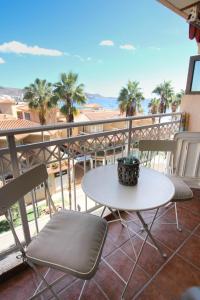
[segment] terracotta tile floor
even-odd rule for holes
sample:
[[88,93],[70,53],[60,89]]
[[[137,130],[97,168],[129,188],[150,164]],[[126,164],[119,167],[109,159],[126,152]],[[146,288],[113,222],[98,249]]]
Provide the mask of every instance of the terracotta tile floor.
[[[152,233],[163,250],[167,255],[167,259],[163,259],[157,250],[148,243],[144,249],[126,295],[126,299],[157,300],[178,300],[185,289],[194,285],[200,285],[200,190],[194,190],[194,199],[190,201],[181,203],[178,206],[180,221],[182,232],[177,231],[175,225],[167,225],[161,223],[174,222],[174,210],[172,206],[166,208],[162,208],[159,215],[159,221],[152,227]],[[96,274],[92,280],[87,283],[82,299],[85,300],[102,300],[106,299],[117,300],[119,299],[124,286],[123,280],[127,280],[130,271],[135,259],[127,233],[126,228],[117,223],[112,223],[109,228],[108,236],[104,247],[103,256],[106,262],[102,261]],[[36,285],[36,278],[33,272],[27,268],[26,270],[15,275],[10,279],[0,284],[0,299],[13,300],[22,300],[30,297]],[[55,288],[59,293],[60,299],[67,299],[72,300],[78,298],[83,282],[84,281],[75,279],[71,276],[66,276]],[[132,231],[135,230],[142,238],[145,234],[141,232],[141,226],[137,219],[134,223],[130,224],[131,230],[132,241],[137,253],[142,242],[141,239]],[[46,278],[50,281],[62,274],[51,270]],[[145,212],[144,216],[148,223],[151,221],[154,212]],[[42,299],[50,299],[52,294],[46,293]],[[115,271],[120,272],[121,278],[117,277]],[[124,218],[130,219],[131,218],[123,213]],[[112,269],[108,267],[107,263],[111,265]]]

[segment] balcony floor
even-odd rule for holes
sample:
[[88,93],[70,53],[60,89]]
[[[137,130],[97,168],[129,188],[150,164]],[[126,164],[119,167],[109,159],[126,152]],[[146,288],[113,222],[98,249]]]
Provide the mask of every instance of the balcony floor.
[[[174,211],[173,207],[164,208],[160,210],[159,222],[153,225],[152,232],[162,248],[168,255],[167,259],[163,259],[156,250],[147,244],[141,257],[136,271],[126,295],[126,299],[158,300],[178,300],[185,289],[191,286],[200,285],[200,190],[194,190],[194,199],[190,201],[179,204],[178,207],[179,216],[183,231],[178,233],[174,225],[164,225],[158,223],[167,222],[174,221]],[[113,223],[109,225],[109,231],[103,253],[106,260],[116,271],[119,271],[122,277],[127,280],[134,258],[131,248],[131,245],[125,228],[118,223]],[[93,299],[98,300],[111,299],[115,300],[120,299],[120,295],[122,291],[124,284],[108,266],[102,261],[95,276],[87,285],[84,293],[82,299],[86,300]],[[26,299],[31,296],[36,284],[36,280],[35,276],[31,270],[27,268],[10,279],[1,283],[0,288],[0,299],[13,300],[11,299],[20,300]],[[77,299],[83,282],[75,279],[71,276],[67,276],[59,283],[56,288],[60,293],[60,299]],[[137,236],[133,234],[132,239],[137,252],[142,241]],[[135,230],[141,234],[139,221],[130,225]],[[53,280],[59,273],[52,270],[48,275],[49,280]],[[152,212],[145,212],[145,218],[147,221],[151,220]],[[49,299],[51,295],[47,292],[42,299]],[[42,269],[43,273],[46,270]]]

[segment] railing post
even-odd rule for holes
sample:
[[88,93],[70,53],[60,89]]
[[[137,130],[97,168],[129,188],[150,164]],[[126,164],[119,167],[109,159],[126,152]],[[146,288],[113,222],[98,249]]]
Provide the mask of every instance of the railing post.
[[131,141],[132,127],[132,119],[129,120],[129,125],[128,140],[128,148],[127,155],[129,156],[130,155]]
[[[20,174],[19,166],[18,162],[16,146],[15,139],[14,135],[8,135],[7,137],[8,147],[9,145],[10,156],[13,172],[13,177],[15,178],[19,176]],[[24,235],[25,241],[27,245],[30,243],[31,239],[30,232],[28,224],[27,214],[26,213],[26,209],[25,205],[24,198],[20,199],[19,200],[19,207],[21,218]]]
[[162,119],[161,115],[158,120],[158,133],[157,138],[159,141],[160,137],[160,132],[161,128],[160,123],[161,125],[161,117]]

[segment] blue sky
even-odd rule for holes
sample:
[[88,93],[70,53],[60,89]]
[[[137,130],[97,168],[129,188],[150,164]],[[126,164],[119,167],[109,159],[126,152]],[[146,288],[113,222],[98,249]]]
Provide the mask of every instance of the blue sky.
[[59,73],[73,71],[79,73],[79,81],[85,84],[86,92],[99,93],[108,96],[117,96],[121,88],[129,80],[138,80],[146,97],[151,96],[151,92],[155,86],[164,80],[171,80],[176,90],[184,89],[186,80],[189,57],[197,53],[197,47],[194,41],[188,40],[188,24],[180,17],[176,15],[154,0],[52,0],[1,0],[0,21],[0,86],[24,88],[37,78],[44,78],[51,82],[59,81]]

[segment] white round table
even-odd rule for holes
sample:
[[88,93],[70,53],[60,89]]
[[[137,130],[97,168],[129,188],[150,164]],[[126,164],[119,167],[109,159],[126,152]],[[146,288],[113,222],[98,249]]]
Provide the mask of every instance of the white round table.
[[114,208],[119,210],[132,211],[141,211],[154,209],[163,206],[169,202],[174,196],[175,190],[174,186],[170,179],[163,174],[152,169],[140,167],[140,173],[137,186],[125,186],[119,183],[118,178],[117,169],[117,165],[108,165],[106,166],[98,167],[87,172],[84,176],[82,182],[82,188],[86,195],[93,200],[98,203],[108,207]]
[[[117,165],[108,165],[106,166],[98,167],[87,172],[84,176],[82,182],[82,188],[86,195],[97,203],[101,204],[105,207],[117,209],[119,217],[120,218],[116,220],[120,220],[123,226],[125,224],[133,251],[136,257],[135,263],[134,263],[127,282],[124,281],[125,286],[120,299],[124,299],[124,296],[133,274],[135,270],[144,247],[149,237],[158,251],[163,257],[167,257],[162,251],[151,233],[151,229],[156,218],[159,208],[167,204],[173,198],[175,191],[174,186],[170,179],[163,174],[154,170],[140,166],[140,172],[137,186],[124,186],[118,182]],[[127,211],[134,211],[141,222],[146,233],[147,233],[145,238],[138,236],[144,241],[137,255],[131,238],[130,231],[128,225],[128,221],[122,219],[120,211],[122,210]],[[151,210],[156,208],[156,212],[150,226],[147,225],[141,214],[141,211]],[[112,268],[106,260],[102,258],[103,261],[112,269]],[[123,280],[120,274],[115,269],[115,273]]]

